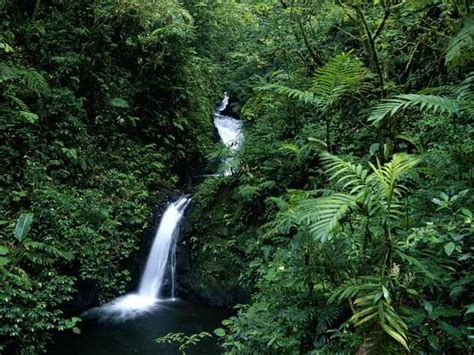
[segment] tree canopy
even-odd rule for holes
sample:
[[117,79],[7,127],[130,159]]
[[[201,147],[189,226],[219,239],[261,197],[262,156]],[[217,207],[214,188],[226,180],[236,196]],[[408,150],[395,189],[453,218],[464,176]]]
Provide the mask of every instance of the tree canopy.
[[[474,336],[473,210],[474,104],[474,4],[469,0],[0,0],[0,353],[40,353],[46,350],[56,332],[80,327],[79,312],[128,291],[137,274],[154,212],[179,191],[193,192],[193,201],[180,242],[180,276],[190,298],[236,308],[236,314],[215,331],[223,354],[338,354],[471,353]],[[239,150],[223,149],[213,132],[212,113],[224,90],[231,95],[230,113],[242,120],[245,140]],[[223,160],[232,157],[233,175],[203,178],[199,176],[214,172]],[[205,336],[169,335],[160,342],[185,339],[185,349]]]

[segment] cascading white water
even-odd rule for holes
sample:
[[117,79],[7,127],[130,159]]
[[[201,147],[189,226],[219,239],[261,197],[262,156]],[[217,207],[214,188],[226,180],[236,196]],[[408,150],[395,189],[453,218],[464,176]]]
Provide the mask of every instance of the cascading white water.
[[118,298],[110,302],[99,308],[93,309],[85,313],[85,315],[96,316],[103,321],[118,321],[133,318],[153,309],[160,302],[161,291],[167,272],[170,271],[171,281],[171,296],[173,300],[175,296],[175,282],[176,244],[180,223],[186,208],[191,200],[189,196],[182,196],[176,201],[170,204],[165,211],[162,217],[154,239],[153,244],[148,257],[146,267],[141,279],[139,288],[137,293],[129,294]]
[[217,112],[221,112],[225,110],[228,105],[229,100],[229,96],[228,96],[227,92],[224,92],[224,97],[219,106],[217,110]]
[[[144,273],[143,273],[138,291],[138,295],[145,298],[159,297],[161,289],[167,269],[169,265],[168,261],[171,257],[172,261],[171,265],[172,289],[174,286],[174,276],[175,260],[174,256],[176,240],[179,228],[179,224],[183,215],[183,213],[190,201],[189,197],[183,196],[167,208],[163,215],[159,226],[151,249],[148,258]],[[174,290],[172,290],[172,295],[174,294]]]
[[[217,110],[214,114],[214,124],[223,143],[229,148],[234,151],[238,150],[240,147],[243,139],[242,130],[242,125],[241,121],[235,119],[235,118],[221,114],[227,107],[229,100],[229,96],[224,92],[224,97]],[[227,159],[224,163],[225,167],[224,175],[232,175],[232,167],[231,160]]]
[[[189,196],[182,196],[176,201],[170,204],[163,214],[152,245],[137,293],[132,293],[118,298],[101,307],[90,310],[84,313],[85,316],[96,316],[102,321],[120,321],[136,317],[154,309],[159,302],[163,285],[168,272],[171,278],[171,299],[175,298],[176,254],[176,244],[180,223],[186,208],[191,200]],[[226,92],[222,101],[214,114],[214,124],[223,143],[232,150],[238,150],[243,140],[241,122],[229,116],[220,114],[227,108],[229,97]],[[225,175],[232,175],[232,168],[229,159],[225,163]]]

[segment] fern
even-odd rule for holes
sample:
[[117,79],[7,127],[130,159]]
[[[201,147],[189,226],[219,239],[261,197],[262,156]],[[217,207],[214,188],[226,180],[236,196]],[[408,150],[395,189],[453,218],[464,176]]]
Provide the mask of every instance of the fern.
[[[55,247],[50,245],[35,241],[26,241],[25,246],[28,250],[45,252],[46,253],[57,258],[61,258],[69,261],[73,260],[73,254],[69,252],[62,251]],[[37,261],[41,260],[41,256],[35,253],[29,253],[29,258],[33,258]]]
[[474,115],[474,72],[471,72],[464,81],[455,88],[454,93],[456,95],[456,99],[460,104],[460,109],[461,113],[469,117]]
[[459,113],[459,106],[456,101],[448,97],[432,95],[408,94],[396,95],[395,98],[385,100],[378,104],[373,110],[368,120],[370,122],[375,124],[379,123],[388,117],[393,116],[398,113],[409,108],[417,108],[421,111],[435,113],[447,113],[452,115]]
[[391,161],[383,166],[378,165],[377,167],[370,163],[373,173],[370,177],[370,182],[374,181],[380,188],[384,196],[383,196],[387,203],[387,208],[390,209],[395,196],[401,196],[402,192],[405,188],[401,185],[399,185],[399,181],[409,172],[412,172],[414,167],[419,163],[420,158],[416,156],[401,153],[394,155]]
[[470,72],[472,73],[469,73],[466,79],[465,79],[455,88],[454,93],[456,95],[456,99],[459,101],[469,100],[469,99],[473,93],[474,83],[474,72]]
[[6,99],[10,102],[10,104],[20,111],[30,112],[29,111],[31,110],[29,108],[24,101],[17,97],[12,95],[6,95]]
[[321,100],[315,96],[313,92],[309,91],[290,88],[284,86],[273,84],[270,84],[259,87],[258,90],[263,91],[274,91],[276,94],[288,97],[304,104],[310,104],[319,105],[321,104]]
[[315,238],[323,242],[327,241],[334,236],[336,230],[340,225],[341,221],[351,209],[355,208],[357,200],[354,196],[342,193],[336,193],[329,196],[323,197],[316,199],[309,199],[301,201],[298,207],[298,215],[299,213],[301,223],[307,223],[310,227],[310,231],[315,234]]
[[317,97],[322,98],[326,104],[335,101],[344,95],[368,88],[368,86],[363,80],[368,77],[369,73],[367,69],[362,65],[360,61],[354,58],[348,53],[342,53],[331,59],[327,64],[322,67],[317,69],[311,89]]
[[372,170],[371,174],[359,164],[350,163],[325,152],[320,155],[325,169],[329,176],[341,190],[350,190],[349,193],[338,192],[331,195],[313,199],[304,199],[299,201],[296,211],[299,222],[307,224],[311,232],[315,234],[315,238],[321,241],[325,241],[333,237],[340,226],[343,219],[351,210],[357,210],[359,204],[366,207],[370,215],[378,216],[386,220],[398,218],[401,214],[402,204],[398,202],[406,187],[399,182],[408,175],[420,161],[419,157],[402,153],[394,155],[391,161],[383,166],[370,164]]
[[19,71],[22,82],[31,90],[37,93],[41,93],[49,89],[49,87],[44,77],[38,72],[34,70],[28,69],[23,69]]
[[337,320],[340,316],[342,312],[341,307],[333,305],[326,305],[325,308],[318,312],[318,320],[316,328],[316,334],[319,335],[324,334]]
[[467,19],[462,29],[450,41],[447,49],[445,58],[446,64],[453,66],[459,66],[467,62],[472,60],[472,55],[474,47],[474,16]]
[[18,112],[20,116],[21,117],[29,123],[35,123],[39,120],[39,116],[34,113],[27,111],[20,111]]
[[38,94],[46,91],[49,87],[46,80],[43,75],[35,70],[24,67],[1,64],[0,67],[0,83],[5,82],[12,81],[20,83],[30,90]]
[[369,75],[368,70],[362,65],[360,61],[354,58],[348,53],[342,53],[331,59],[327,64],[322,67],[317,69],[311,86],[306,90],[302,90],[274,84],[270,84],[260,87],[259,90],[264,91],[274,91],[277,95],[282,95],[295,100],[304,104],[308,104],[315,105],[322,108],[327,108],[343,96],[352,93],[368,88],[368,84],[364,81]]
[[363,168],[361,164],[353,164],[324,151],[321,155],[321,159],[326,173],[330,176],[329,179],[336,182],[334,183],[340,186],[342,190],[351,189],[349,193],[354,194],[364,188],[368,174],[368,170]]
[[391,303],[391,297],[389,289],[382,280],[372,277],[365,277],[358,280],[351,280],[334,292],[329,301],[333,302],[337,300],[337,302],[354,299],[353,304],[354,315],[348,320],[356,327],[371,325],[378,327],[409,351],[407,334],[408,328],[401,316],[395,310]]

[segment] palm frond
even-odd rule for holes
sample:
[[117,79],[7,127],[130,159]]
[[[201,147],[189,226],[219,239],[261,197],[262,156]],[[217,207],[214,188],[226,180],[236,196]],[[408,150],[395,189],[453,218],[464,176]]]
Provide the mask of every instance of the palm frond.
[[471,72],[464,81],[455,88],[454,93],[456,96],[456,98],[460,104],[460,110],[463,115],[469,117],[474,115],[474,72]]
[[330,302],[338,301],[339,303],[347,299],[355,299],[353,303],[354,311],[354,315],[348,320],[356,327],[366,326],[368,325],[380,327],[383,331],[394,339],[406,349],[409,350],[407,333],[408,328],[401,316],[395,310],[391,303],[391,297],[389,288],[385,286],[383,280],[375,278],[366,278],[358,280],[350,280],[333,293],[329,301]]
[[335,184],[340,186],[342,190],[350,189],[350,194],[354,194],[362,189],[365,185],[368,174],[368,170],[363,168],[361,164],[355,164],[345,161],[342,159],[327,152],[324,152],[320,155],[325,172],[329,175],[329,179],[335,182]]
[[385,118],[393,116],[398,113],[409,108],[417,108],[422,111],[443,114],[441,113],[456,114],[459,112],[459,106],[457,102],[450,98],[442,96],[432,95],[408,94],[401,94],[403,95],[398,95],[391,99],[384,100],[375,107],[368,119],[368,121],[376,124],[384,120]]
[[355,92],[367,88],[368,84],[364,80],[369,74],[368,70],[363,65],[360,61],[353,57],[348,53],[343,53],[334,57],[324,66],[317,69],[314,78],[311,90],[316,96],[320,97],[325,101],[333,101],[346,94]]
[[308,225],[311,233],[314,233],[315,239],[322,241],[326,241],[334,236],[336,230],[340,225],[341,221],[351,209],[355,208],[357,200],[354,196],[342,193],[335,193],[331,195],[315,199],[308,199],[301,201],[297,207],[297,211],[300,223],[304,223]]
[[421,160],[418,156],[411,155],[404,153],[394,155],[391,161],[382,166],[376,166],[370,162],[370,165],[374,173],[370,176],[370,180],[375,182],[383,192],[385,200],[388,208],[395,207],[392,203],[395,197],[400,196],[405,188],[399,184],[400,180],[406,176]]
[[285,96],[289,98],[293,99],[305,104],[312,104],[317,105],[321,104],[321,100],[311,91],[295,89],[280,85],[274,84],[270,84],[259,87],[258,90],[263,91],[272,91],[279,95]]
[[468,61],[472,60],[472,55],[474,48],[474,16],[469,17],[471,18],[466,19],[465,23],[461,30],[453,37],[449,43],[446,53],[445,60],[447,64],[452,66],[461,65]]

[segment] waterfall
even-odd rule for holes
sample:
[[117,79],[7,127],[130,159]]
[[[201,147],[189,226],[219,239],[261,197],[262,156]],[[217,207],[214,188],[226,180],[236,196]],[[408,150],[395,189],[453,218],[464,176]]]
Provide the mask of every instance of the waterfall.
[[161,290],[166,276],[169,273],[171,277],[171,298],[174,299],[175,293],[176,246],[180,223],[186,208],[191,201],[190,197],[187,195],[181,197],[176,201],[170,204],[165,211],[162,217],[154,238],[153,244],[149,254],[144,272],[141,278],[140,284],[137,293],[132,293],[115,299],[99,308],[95,308],[88,311],[82,315],[96,317],[103,321],[120,321],[136,317],[154,309],[162,298]]
[[[241,121],[229,116],[220,114],[227,108],[229,97],[225,92],[224,97],[217,110],[214,114],[214,124],[217,129],[222,142],[226,146],[233,151],[237,151],[240,147],[243,139],[242,131],[242,126]],[[224,175],[232,175],[232,159],[228,159],[224,161]]]
[[[152,247],[150,251],[144,273],[143,273],[138,291],[139,296],[146,298],[161,297],[160,293],[164,280],[168,266],[171,267],[171,279],[172,288],[171,293],[174,298],[175,274],[175,265],[176,261],[175,254],[176,250],[175,246],[180,223],[185,209],[190,201],[189,196],[183,196],[175,202],[170,204],[164,213],[156,233]],[[171,257],[171,262],[169,265],[168,261]]]
[[[136,317],[154,309],[162,298],[162,289],[166,276],[170,275],[171,299],[175,299],[176,257],[176,247],[180,224],[184,213],[191,200],[190,196],[186,195],[169,204],[162,217],[149,253],[145,269],[141,278],[138,291],[118,298],[98,308],[91,309],[82,315],[98,317],[102,321],[121,321]],[[238,150],[242,142],[241,122],[232,117],[221,114],[227,107],[229,98],[226,92],[223,99],[214,114],[214,124],[223,143],[229,148],[234,151]],[[231,158],[225,161],[225,175],[232,175]]]

